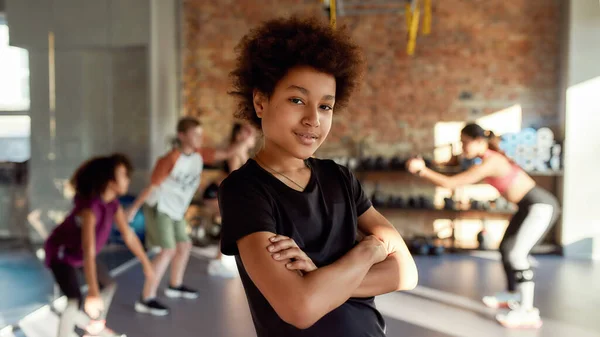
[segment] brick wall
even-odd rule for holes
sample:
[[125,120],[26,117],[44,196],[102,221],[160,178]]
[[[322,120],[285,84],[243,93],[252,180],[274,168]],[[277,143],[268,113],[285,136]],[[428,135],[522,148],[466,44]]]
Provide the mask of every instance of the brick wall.
[[[403,152],[426,151],[433,146],[433,127],[437,121],[460,121],[478,118],[518,104],[523,108],[523,126],[550,126],[559,130],[558,106],[559,18],[560,2],[556,0],[433,0],[433,19],[432,34],[419,37],[414,58],[406,55],[406,28],[403,15],[375,15],[338,18],[338,24],[348,24],[356,40],[363,48],[368,65],[368,72],[359,93],[355,95],[348,109],[336,116],[334,127],[324,149],[329,155],[347,153],[352,144],[364,139],[369,152],[384,154]],[[234,46],[248,29],[269,18],[297,13],[311,13],[326,18],[317,0],[262,0],[259,7],[255,1],[245,0],[218,1],[186,0],[184,4],[184,101],[186,113],[193,114],[200,108],[210,141],[218,142],[226,138],[235,104],[227,94],[229,87],[228,74],[234,63]]]

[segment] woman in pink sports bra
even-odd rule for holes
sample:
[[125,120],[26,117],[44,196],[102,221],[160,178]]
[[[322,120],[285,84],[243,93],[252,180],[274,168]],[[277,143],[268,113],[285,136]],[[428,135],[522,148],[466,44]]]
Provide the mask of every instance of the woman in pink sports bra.
[[447,176],[427,168],[423,160],[418,158],[407,161],[407,170],[437,185],[451,189],[483,181],[495,187],[504,198],[518,206],[518,211],[511,220],[506,230],[500,246],[503,264],[507,279],[507,291],[484,297],[483,301],[487,306],[495,308],[510,306],[511,310],[506,314],[500,314],[495,317],[503,326],[514,328],[539,328],[542,324],[538,309],[533,306],[534,290],[533,273],[528,258],[532,249],[548,232],[557,220],[560,209],[559,203],[555,196],[537,185],[533,179],[499,149],[493,133],[476,124],[468,124],[461,130],[461,139],[463,150],[463,156],[469,159],[482,158],[482,163],[454,176]]

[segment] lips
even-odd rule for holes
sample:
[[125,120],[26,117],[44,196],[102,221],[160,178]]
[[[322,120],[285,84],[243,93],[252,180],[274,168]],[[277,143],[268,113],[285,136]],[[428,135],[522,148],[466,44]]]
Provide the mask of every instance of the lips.
[[308,132],[294,132],[296,135],[297,136],[309,139],[318,139],[318,136],[316,134]]
[[303,145],[310,146],[314,144],[316,144],[315,143],[319,137],[315,134],[310,132],[294,132],[294,134],[299,143]]

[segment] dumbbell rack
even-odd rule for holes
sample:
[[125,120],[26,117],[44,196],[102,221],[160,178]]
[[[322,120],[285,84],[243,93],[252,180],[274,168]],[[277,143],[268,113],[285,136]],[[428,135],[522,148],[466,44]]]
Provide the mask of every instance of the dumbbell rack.
[[[455,227],[455,221],[460,220],[479,220],[483,221],[490,220],[510,220],[515,213],[515,209],[501,209],[481,210],[477,209],[461,210],[456,210],[433,208],[397,208],[395,207],[376,207],[382,214],[395,217],[405,215],[406,216],[417,213],[427,213],[432,215],[432,218],[439,219],[447,219],[451,221],[452,225],[452,233],[450,239],[451,243],[449,248],[453,250],[457,250],[456,244]],[[405,170],[364,170],[358,169],[353,172],[362,183],[368,182],[372,183],[387,182],[408,179],[419,179]],[[532,171],[527,173],[536,180],[562,176],[564,171]],[[462,172],[459,168],[449,167],[430,167],[435,171],[443,174],[450,175],[457,174]],[[555,186],[550,189],[555,191]]]

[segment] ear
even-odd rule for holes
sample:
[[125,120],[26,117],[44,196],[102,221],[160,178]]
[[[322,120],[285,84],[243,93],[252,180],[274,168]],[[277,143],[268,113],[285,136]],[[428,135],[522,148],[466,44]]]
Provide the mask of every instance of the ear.
[[259,118],[262,118],[265,108],[267,101],[266,96],[262,93],[256,89],[253,92],[253,102],[254,108],[256,113]]

